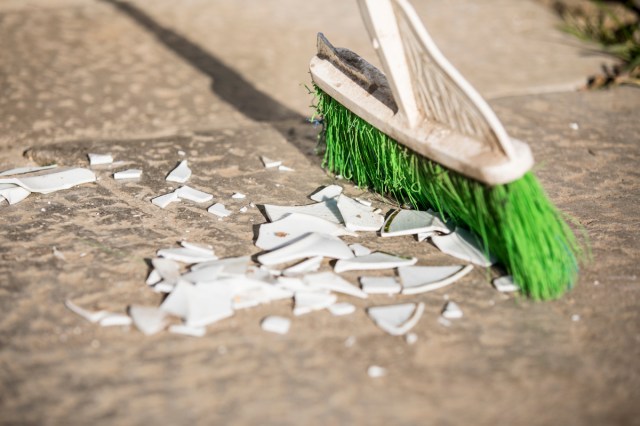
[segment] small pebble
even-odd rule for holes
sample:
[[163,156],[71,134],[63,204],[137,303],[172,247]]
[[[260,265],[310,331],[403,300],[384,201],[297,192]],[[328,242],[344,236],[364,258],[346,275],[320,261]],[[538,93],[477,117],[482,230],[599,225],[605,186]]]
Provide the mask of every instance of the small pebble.
[[404,336],[404,338],[406,343],[410,345],[412,345],[416,343],[418,339],[418,336],[414,333],[409,333]]
[[579,316],[581,315],[575,314],[571,316],[571,320],[575,322],[576,322],[580,321],[581,317]]

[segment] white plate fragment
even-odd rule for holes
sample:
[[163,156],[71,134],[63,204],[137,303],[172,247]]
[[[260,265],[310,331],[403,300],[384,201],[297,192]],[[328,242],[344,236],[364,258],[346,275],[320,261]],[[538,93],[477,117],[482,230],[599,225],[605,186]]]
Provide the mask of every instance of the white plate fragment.
[[516,292],[520,290],[519,286],[513,281],[513,277],[509,275],[496,278],[492,281],[493,286],[500,292]]
[[465,260],[483,267],[488,267],[495,263],[495,259],[490,255],[486,256],[482,247],[482,244],[478,238],[469,232],[463,229],[458,227],[455,231],[447,235],[432,236],[431,240],[438,249],[445,253],[460,259]]
[[417,324],[424,311],[424,303],[405,303],[405,304],[371,307],[367,309],[367,313],[374,323],[389,334],[394,335],[402,335],[406,333]]
[[165,299],[160,306],[160,309],[167,313],[183,319],[188,316],[189,308],[189,296],[195,287],[191,284],[183,280],[179,280],[175,287]]
[[156,256],[188,264],[198,263],[216,260],[217,259],[212,250],[208,252],[201,250],[182,247],[177,248],[173,248],[161,249],[157,251]]
[[184,183],[190,178],[192,173],[190,167],[189,169],[187,160],[182,160],[177,167],[172,170],[166,177],[166,181],[176,182],[180,183]]
[[185,199],[194,202],[201,203],[209,201],[213,199],[213,195],[193,188],[186,185],[182,186],[175,191],[176,195],[181,199]]
[[297,316],[309,313],[316,310],[324,309],[335,303],[337,299],[336,295],[327,292],[307,291],[300,291],[295,293],[294,299],[295,303],[293,314]]
[[321,218],[298,213],[292,213],[276,221],[260,225],[256,246],[265,250],[272,250],[283,246],[303,236],[312,232],[336,236],[349,235],[354,236],[355,234],[346,230],[343,226]]
[[298,213],[318,217],[328,221],[340,224],[344,222],[338,208],[336,199],[330,199],[323,202],[300,206],[281,206],[265,204],[263,207],[269,221],[273,222],[281,219],[289,214]]
[[303,277],[303,281],[312,289],[319,289],[337,292],[360,298],[368,298],[367,294],[338,275],[331,272],[319,272],[321,273],[308,274]]
[[127,170],[116,172],[113,174],[113,178],[116,180],[133,179],[138,179],[140,178],[142,174],[142,170],[140,169],[127,169]]
[[240,257],[232,257],[196,264],[190,267],[191,272],[206,270],[211,270],[211,268],[221,268],[218,273],[222,276],[244,276],[247,272],[248,267],[251,262],[250,256],[242,256]]
[[335,303],[331,305],[327,308],[333,316],[343,316],[351,314],[355,312],[356,308],[353,304],[345,302]]
[[369,367],[368,366],[367,373],[371,378],[380,378],[386,375],[388,371],[384,368],[376,365],[373,365]]
[[446,319],[458,319],[463,317],[463,313],[459,306],[453,301],[448,301],[445,305],[441,313],[441,316]]
[[411,332],[409,333],[407,333],[404,337],[405,342],[409,345],[413,345],[417,342],[418,338],[418,337],[415,333]]
[[176,192],[172,192],[167,194],[156,197],[152,199],[151,200],[152,203],[157,206],[164,209],[165,208],[171,203],[174,202],[179,202],[180,200]]
[[359,278],[362,290],[368,294],[398,294],[401,290],[401,286],[394,277],[368,277],[364,276]]
[[140,331],[146,335],[151,335],[161,331],[167,326],[167,313],[158,308],[146,306],[132,305],[129,309],[129,314],[133,323]]
[[261,160],[266,168],[275,168],[279,167],[282,163],[282,161],[273,160],[265,156],[261,156]]
[[305,284],[301,278],[289,277],[284,277],[280,276],[282,277],[278,277],[275,285],[279,288],[287,290],[292,292],[305,291],[311,291],[311,289]]
[[31,192],[19,186],[12,185],[0,190],[0,197],[4,197],[10,205],[18,203],[28,197],[31,193]]
[[194,250],[200,251],[203,253],[213,255],[214,253],[213,248],[211,245],[195,243],[186,241],[187,240],[184,240],[179,243],[182,247]]
[[400,210],[396,210],[390,214],[382,227],[380,235],[386,237],[438,232],[446,234],[449,234],[451,231],[440,217],[434,211]]
[[310,257],[322,256],[334,259],[347,259],[353,257],[353,254],[346,244],[339,238],[324,234],[315,233],[311,233],[289,244],[257,257],[257,260],[262,264],[268,266],[289,262]]
[[372,253],[372,251],[368,248],[358,243],[353,244],[349,245],[349,247],[353,252],[356,257],[368,255]]
[[469,273],[473,269],[473,265],[457,265],[453,266],[410,266],[398,268],[398,272],[402,286],[402,294],[417,294],[435,290],[450,285]]
[[288,333],[291,324],[291,320],[287,318],[281,316],[271,315],[273,316],[268,316],[263,319],[260,324],[262,329],[269,332],[283,335]]
[[97,181],[95,173],[90,170],[81,168],[75,168],[57,172],[35,176],[16,178],[8,178],[0,179],[0,184],[12,184],[17,185],[31,192],[48,193],[64,189],[68,189],[81,184],[88,183]]
[[323,260],[323,256],[314,256],[298,263],[282,271],[282,274],[287,277],[292,276],[297,276],[305,273],[317,271],[320,267]]
[[356,201],[365,206],[370,207],[372,206],[372,202],[369,200],[364,199],[356,197],[355,200]]
[[108,154],[89,153],[88,155],[89,161],[91,166],[109,164],[113,163],[113,159],[112,155]]
[[292,168],[288,167],[284,165],[279,165],[278,168],[279,171],[291,172],[296,171]]
[[246,277],[231,277],[220,281],[221,284],[225,284],[234,290],[233,305],[233,309],[244,309],[278,300],[293,298],[293,292],[263,281]]
[[176,324],[170,326],[168,330],[170,333],[184,335],[194,337],[203,337],[206,333],[206,327],[192,327],[185,325],[180,324]]
[[232,302],[234,289],[226,283],[199,283],[194,286],[193,291],[188,291],[188,313],[186,317],[186,325],[193,327],[198,327],[205,326],[226,318],[232,316],[234,312]]
[[338,273],[354,270],[376,270],[393,268],[412,265],[417,262],[417,258],[413,257],[403,257],[381,252],[375,252],[368,255],[338,260],[335,265],[334,271]]
[[241,193],[235,192],[237,193],[233,193],[231,197],[234,199],[242,199],[246,198],[246,195]]
[[309,196],[310,199],[319,202],[321,202],[338,197],[342,193],[343,189],[340,185],[330,185],[322,188]]
[[0,177],[5,176],[9,176],[30,173],[35,172],[52,169],[59,166],[55,165],[44,166],[26,167],[21,167],[8,170],[0,172]]
[[147,285],[152,286],[162,281],[162,278],[158,272],[154,269],[152,269],[147,278],[146,283]]
[[372,208],[364,205],[342,194],[337,198],[337,206],[342,217],[346,228],[353,231],[378,231],[383,224],[385,218],[379,213],[375,213]]
[[122,326],[127,326],[131,325],[133,321],[130,316],[124,314],[114,313],[109,313],[99,321],[99,325],[103,327]]
[[65,300],[65,306],[70,310],[76,314],[82,317],[88,321],[94,323],[98,322],[109,314],[109,312],[103,310],[97,311],[92,311],[82,308],[74,303],[70,300]]
[[151,260],[154,270],[162,279],[165,283],[173,285],[177,282],[180,277],[180,265],[174,261],[170,259],[162,258],[155,258]]
[[215,204],[209,207],[207,211],[221,218],[224,218],[229,216],[233,213],[224,206],[224,204],[219,203],[215,203]]

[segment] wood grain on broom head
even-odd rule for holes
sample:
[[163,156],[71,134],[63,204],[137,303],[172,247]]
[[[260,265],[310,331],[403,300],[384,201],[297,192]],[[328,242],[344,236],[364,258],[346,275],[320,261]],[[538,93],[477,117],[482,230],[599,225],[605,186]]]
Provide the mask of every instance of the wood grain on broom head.
[[323,119],[324,128],[321,137],[327,145],[323,165],[333,172],[353,181],[359,186],[372,188],[376,192],[392,197],[401,203],[408,203],[417,209],[433,208],[441,213],[443,217],[473,231],[480,237],[486,251],[494,254],[518,283],[524,293],[534,299],[545,300],[559,297],[576,282],[578,270],[578,260],[583,257],[583,249],[562,215],[550,201],[534,175],[530,172],[514,182],[491,187],[442,167],[399,144],[357,116],[321,90],[316,87],[316,110]]

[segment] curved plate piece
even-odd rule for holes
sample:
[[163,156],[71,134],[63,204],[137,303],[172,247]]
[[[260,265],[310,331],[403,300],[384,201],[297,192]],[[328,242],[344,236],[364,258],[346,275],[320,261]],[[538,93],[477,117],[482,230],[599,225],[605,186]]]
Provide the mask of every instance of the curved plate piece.
[[424,303],[406,303],[404,304],[371,307],[367,309],[367,313],[374,323],[389,334],[397,336],[405,334],[415,326],[421,317],[424,311]]

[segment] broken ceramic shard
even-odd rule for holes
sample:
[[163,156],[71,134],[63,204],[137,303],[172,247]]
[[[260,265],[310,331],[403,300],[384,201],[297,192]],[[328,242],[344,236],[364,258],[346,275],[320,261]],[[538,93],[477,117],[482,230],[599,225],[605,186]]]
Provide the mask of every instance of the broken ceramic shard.
[[209,253],[202,250],[196,250],[189,248],[181,247],[179,248],[175,248],[161,249],[157,251],[157,256],[176,261],[189,264],[205,262],[215,260],[217,259],[212,250]]
[[279,167],[282,163],[282,161],[279,161],[273,160],[265,156],[261,156],[261,160],[266,168],[275,168]]
[[138,179],[140,178],[142,174],[142,170],[140,169],[128,169],[126,170],[117,172],[113,174],[114,179],[118,180],[133,179]]
[[318,256],[322,256],[334,259],[347,259],[353,257],[353,254],[346,244],[339,238],[324,234],[314,233],[310,233],[291,243],[257,257],[257,260],[262,264],[268,266],[295,261],[301,259]]
[[381,252],[375,252],[368,255],[357,257],[343,259],[337,261],[334,267],[334,271],[338,273],[354,270],[373,270],[388,269],[405,266],[409,266],[414,264],[417,262],[417,258],[413,257],[403,257]]
[[289,277],[284,277],[280,276],[282,277],[278,277],[275,285],[279,288],[294,292],[303,291],[311,291],[307,285],[303,281],[301,278]]
[[300,291],[295,293],[294,298],[295,302],[293,314],[297,316],[309,313],[313,311],[324,309],[335,303],[337,299],[336,295],[327,292],[309,291]]
[[352,231],[378,231],[383,224],[384,218],[380,213],[375,213],[371,207],[368,207],[352,199],[341,194],[337,200],[337,206],[346,228]]
[[267,282],[245,276],[246,277],[234,277],[224,278],[218,282],[222,285],[226,285],[234,290],[233,305],[234,309],[241,309],[255,306],[283,299],[290,299],[294,295],[292,291],[284,289]]
[[266,331],[282,335],[287,334],[290,328],[291,322],[289,319],[281,316],[272,315],[264,318],[261,322],[261,328]]
[[188,200],[199,203],[205,202],[209,201],[213,199],[213,195],[193,188],[186,185],[178,188],[175,192],[179,198]]
[[172,170],[166,177],[166,181],[176,182],[181,183],[185,183],[191,176],[191,170],[188,166],[187,160],[182,160],[177,167]]
[[371,207],[372,206],[372,202],[369,200],[364,199],[356,197],[355,200],[356,201],[363,205],[367,207]]
[[368,294],[396,294],[401,292],[401,286],[394,277],[368,277],[364,276],[359,278],[362,290]]
[[479,238],[467,231],[458,227],[455,231],[447,235],[432,236],[431,240],[437,248],[441,250],[442,252],[460,259],[465,260],[483,267],[488,267],[495,263],[495,258],[490,255],[486,255]]
[[147,285],[152,286],[162,281],[162,278],[158,272],[154,269],[152,269],[147,278],[146,283]]
[[387,374],[387,370],[385,368],[375,365],[373,365],[369,367],[368,366],[367,373],[371,378],[379,378],[384,376]]
[[246,195],[241,193],[240,193],[237,192],[232,194],[232,198],[237,199],[242,199],[246,198]]
[[170,259],[162,258],[155,258],[151,260],[154,270],[162,279],[165,283],[169,284],[174,285],[180,277],[180,268],[179,264],[174,261]]
[[300,206],[278,206],[265,204],[263,207],[269,221],[273,222],[281,219],[289,214],[298,213],[318,217],[325,220],[339,224],[344,222],[343,221],[337,206],[337,201],[334,199],[330,199],[323,202]]
[[317,271],[320,267],[323,260],[323,256],[314,256],[298,263],[290,267],[281,272],[285,276],[296,276],[301,275],[305,273]]
[[195,287],[192,284],[183,280],[179,280],[175,286],[175,287],[165,299],[160,306],[160,309],[167,313],[183,319],[187,317],[189,305],[189,296]]
[[57,172],[35,176],[15,178],[6,178],[0,179],[0,184],[12,184],[17,185],[31,192],[44,193],[48,193],[64,189],[68,189],[81,184],[95,182],[97,177],[91,170],[80,168],[75,168]]
[[174,202],[179,202],[180,200],[176,192],[172,192],[167,194],[156,197],[152,199],[151,200],[152,203],[157,206],[164,209],[165,208],[171,203]]
[[435,232],[421,232],[415,235],[418,242],[421,242],[433,236],[434,235],[438,235],[438,233],[434,231]]
[[5,176],[9,176],[29,173],[41,171],[55,168],[58,166],[55,164],[53,165],[45,166],[27,167],[23,167],[15,168],[1,172],[0,173],[0,177]]
[[402,286],[402,294],[417,294],[435,290],[449,285],[455,282],[473,270],[473,265],[456,265],[454,266],[410,266],[398,268],[398,272]]
[[124,326],[128,326],[132,324],[132,320],[130,316],[123,314],[113,313],[109,313],[99,321],[99,325],[103,327]]
[[206,333],[206,327],[193,327],[185,325],[179,324],[174,324],[169,327],[168,330],[170,333],[188,336],[195,337],[203,337]]
[[411,332],[409,333],[407,333],[404,337],[406,343],[410,345],[414,345],[417,341],[418,340],[418,336],[415,333]]
[[184,240],[180,242],[181,246],[188,249],[199,251],[205,254],[210,255],[214,255],[213,247],[211,245],[201,244],[190,242]]
[[441,316],[446,319],[458,319],[463,317],[463,313],[459,306],[453,301],[448,301],[445,305],[441,313]]
[[400,210],[396,210],[390,214],[382,227],[380,235],[383,237],[387,237],[418,234],[429,232],[438,232],[447,234],[451,231],[440,217],[434,211]]
[[367,313],[374,323],[389,334],[394,335],[403,335],[416,325],[423,313],[424,307],[424,303],[405,303],[405,304],[371,307],[367,309]]
[[513,281],[513,277],[509,275],[496,278],[492,281],[493,286],[500,292],[516,292],[520,290],[519,286]]
[[310,195],[309,198],[314,201],[321,202],[338,197],[342,193],[343,189],[340,185],[330,185],[324,187]]
[[105,154],[89,153],[88,155],[89,161],[91,166],[100,165],[110,164],[113,163],[113,157],[109,154]]
[[18,203],[28,197],[31,193],[31,192],[19,186],[13,185],[0,185],[0,197],[2,197],[11,205]]
[[346,230],[343,226],[335,223],[318,217],[297,213],[292,213],[276,221],[268,223],[262,224],[259,229],[259,234],[255,244],[256,246],[265,250],[272,250],[283,246],[303,236],[313,232],[335,236],[350,235],[356,235]]
[[221,218],[224,218],[229,216],[233,213],[224,206],[224,204],[219,203],[215,203],[215,204],[209,207],[207,211]]
[[223,268],[219,272],[221,276],[242,276],[247,273],[247,269],[251,261],[250,256],[242,256],[238,257],[232,257],[196,264],[190,267],[191,272],[219,267]]
[[296,171],[292,168],[288,167],[284,165],[279,165],[278,168],[279,171],[291,172]]
[[356,308],[353,304],[345,302],[335,303],[331,305],[327,308],[332,315],[337,316],[342,316],[351,314],[355,312]]
[[98,322],[109,314],[109,312],[103,310],[97,311],[92,311],[82,308],[74,303],[70,300],[65,300],[65,306],[70,310],[76,314],[82,317],[88,321],[94,323]]
[[205,326],[226,318],[232,316],[234,312],[232,302],[234,289],[226,283],[198,283],[188,294],[188,313],[185,319],[186,325],[193,327]]
[[353,252],[356,257],[368,255],[372,253],[372,251],[366,247],[358,243],[353,244],[349,245],[349,247]]
[[167,313],[158,308],[146,306],[133,305],[129,307],[129,314],[133,323],[140,331],[146,335],[151,335],[161,331],[167,326]]
[[328,290],[360,298],[368,298],[367,294],[338,275],[331,272],[319,272],[321,273],[308,274],[303,277],[303,281],[312,289],[317,289]]

